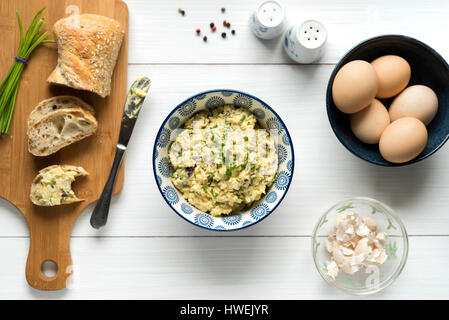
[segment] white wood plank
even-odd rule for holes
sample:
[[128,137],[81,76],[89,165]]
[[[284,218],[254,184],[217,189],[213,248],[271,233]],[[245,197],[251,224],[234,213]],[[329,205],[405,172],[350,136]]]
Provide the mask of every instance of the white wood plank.
[[[124,236],[215,235],[218,233],[203,230],[189,224],[175,214],[163,200],[157,188],[152,171],[152,150],[156,133],[164,119],[175,106],[190,96],[204,90],[218,88],[234,88],[256,95],[275,108],[286,123],[292,136],[296,153],[296,167],[292,185],[286,198],[270,217],[253,227],[236,233],[240,235],[310,235],[315,224],[321,213],[338,201],[355,196],[367,196],[383,201],[399,213],[410,234],[424,235],[433,234],[449,234],[449,184],[449,152],[447,145],[431,157],[420,163],[402,168],[389,168],[379,167],[366,163],[350,154],[337,140],[330,127],[325,109],[325,94],[327,81],[333,66],[246,66],[131,66],[129,70],[129,82],[141,75],[149,75],[154,80],[150,96],[143,109],[136,127],[127,156],[125,185],[122,193],[114,199],[107,228],[98,232],[90,227],[89,220],[92,207],[87,209],[76,224],[72,234],[79,236],[93,235]],[[2,201],[0,205],[0,236],[28,236],[28,231],[23,220],[14,208]]]
[[[0,299],[41,299],[45,298],[66,299],[269,299],[360,299],[340,292],[324,282],[316,271],[311,257],[310,238],[236,238],[122,238],[74,238],[72,244],[76,274],[74,288],[57,292],[40,292],[30,288],[25,281],[24,274],[28,239],[0,239],[0,251],[4,260],[0,267]],[[449,242],[447,237],[412,237],[410,243],[410,255],[405,269],[393,285],[380,293],[369,297],[375,299],[449,299],[449,280],[447,273]]]
[[[126,0],[130,13],[130,63],[293,63],[283,51],[280,38],[269,41],[261,41],[253,35],[249,28],[249,16],[261,0],[243,1],[236,0],[220,1],[184,1],[168,0],[162,1]],[[449,2],[445,0],[360,0],[328,0],[312,1],[282,0],[288,19],[293,23],[302,22],[309,19],[315,19],[323,22],[329,33],[327,47],[321,63],[336,63],[345,52],[358,43],[371,37],[384,34],[405,34],[419,39],[431,45],[445,57],[449,57],[449,43],[444,40],[447,27],[447,14],[449,10]],[[222,29],[221,24],[224,18],[230,21],[237,34],[224,40],[220,36]],[[199,27],[209,38],[207,45],[194,32]],[[209,25],[213,20],[218,26],[216,34],[211,33]],[[180,6],[187,12],[183,18],[177,11]],[[227,12],[224,16],[220,11],[221,6],[227,7]]]

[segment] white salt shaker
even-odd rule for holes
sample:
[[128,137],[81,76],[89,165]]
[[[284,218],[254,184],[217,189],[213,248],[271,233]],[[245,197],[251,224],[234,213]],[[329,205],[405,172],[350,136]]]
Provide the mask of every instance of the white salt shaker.
[[260,3],[257,8],[255,12],[250,16],[250,23],[251,29],[258,38],[265,39],[272,39],[281,35],[285,28],[285,14],[284,10],[279,2],[272,0],[268,0]]
[[313,20],[308,20],[300,25],[293,25],[285,32],[283,44],[286,52],[292,59],[299,63],[308,64],[315,62],[321,57],[324,46],[327,40],[327,32],[324,26],[320,22]]

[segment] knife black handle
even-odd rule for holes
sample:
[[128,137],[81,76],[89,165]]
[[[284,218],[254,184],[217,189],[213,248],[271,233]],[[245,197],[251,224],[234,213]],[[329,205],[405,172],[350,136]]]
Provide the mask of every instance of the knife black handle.
[[92,227],[98,229],[106,225],[108,217],[109,209],[112,195],[117,175],[119,169],[126,149],[118,147],[117,148],[110,174],[104,188],[102,193],[92,213],[90,221]]

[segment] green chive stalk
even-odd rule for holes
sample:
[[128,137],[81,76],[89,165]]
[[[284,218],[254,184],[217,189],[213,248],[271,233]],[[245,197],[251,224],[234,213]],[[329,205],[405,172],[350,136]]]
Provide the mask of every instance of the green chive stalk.
[[[9,134],[10,132],[11,122],[18,91],[19,83],[24,69],[27,64],[23,61],[15,61],[0,86],[0,134]],[[45,6],[36,14],[25,35],[23,33],[22,23],[18,12],[16,10],[20,34],[20,42],[17,55],[17,58],[23,59],[27,61],[35,48],[42,43],[54,43],[54,41],[46,40],[48,32],[41,34],[40,33],[44,23],[44,19],[42,18],[42,14],[45,9]]]

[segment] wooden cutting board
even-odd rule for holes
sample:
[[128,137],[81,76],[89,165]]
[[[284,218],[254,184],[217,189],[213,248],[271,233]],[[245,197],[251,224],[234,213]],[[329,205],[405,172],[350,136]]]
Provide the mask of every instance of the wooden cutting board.
[[[57,20],[76,12],[98,14],[114,18],[121,23],[126,32],[125,38],[113,76],[111,97],[104,99],[90,93],[49,85],[46,81],[57,63],[57,52],[55,44],[44,44],[33,53],[22,77],[15,108],[10,136],[0,136],[0,197],[9,201],[23,213],[30,230],[30,246],[26,268],[26,279],[33,288],[44,290],[55,290],[65,288],[73,271],[70,249],[70,235],[73,224],[84,208],[98,199],[108,176],[113,161],[127,89],[128,37],[128,10],[126,4],[118,0],[0,0],[0,33],[1,37],[0,56],[0,79],[4,78],[14,59],[19,43],[19,30],[15,14],[16,9],[20,14],[24,29],[28,28],[35,14],[45,5],[45,30],[50,32],[53,25]],[[95,135],[63,149],[54,155],[43,158],[33,157],[27,150],[26,122],[30,112],[40,101],[55,96],[65,94],[76,95],[95,107],[98,124],[98,130]],[[76,194],[85,201],[75,204],[52,207],[39,207],[32,204],[29,197],[31,182],[40,169],[54,164],[67,164],[81,166],[90,174],[87,178],[78,178],[73,187]],[[58,269],[56,275],[49,278],[42,273],[42,263],[49,260],[55,262]],[[124,172],[122,165],[115,187],[115,193],[119,192],[123,186]],[[52,32],[49,38],[53,39]]]

